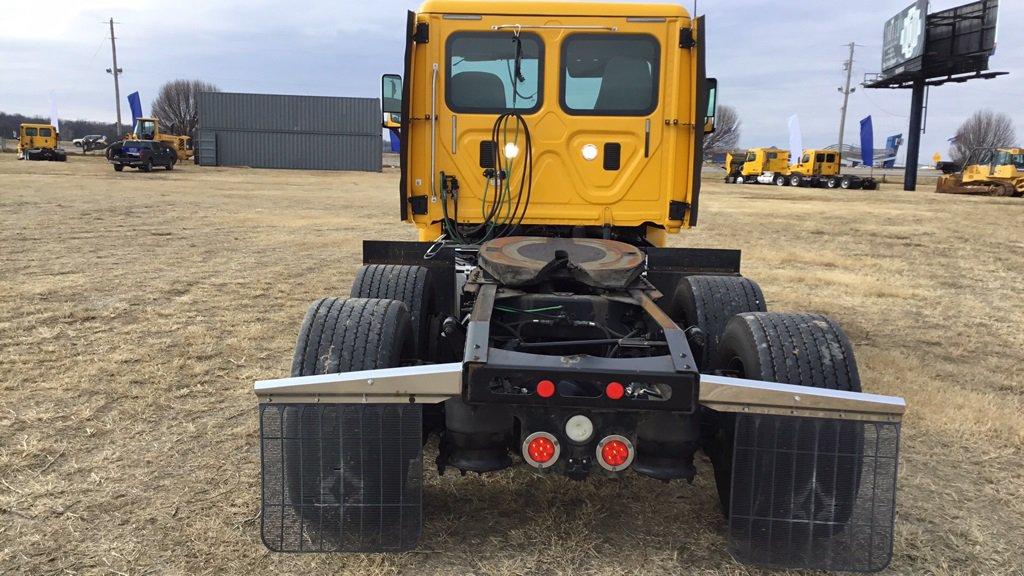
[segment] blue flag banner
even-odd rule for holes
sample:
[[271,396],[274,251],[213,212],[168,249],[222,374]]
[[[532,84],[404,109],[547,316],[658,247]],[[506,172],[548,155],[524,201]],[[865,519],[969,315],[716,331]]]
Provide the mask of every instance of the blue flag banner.
[[132,127],[136,125],[138,119],[143,116],[139,92],[136,91],[128,95],[127,98],[132,114]]
[[874,150],[873,147],[873,129],[871,116],[869,115],[860,121],[860,125],[861,129],[860,133],[861,145],[862,161],[865,166],[873,167]]

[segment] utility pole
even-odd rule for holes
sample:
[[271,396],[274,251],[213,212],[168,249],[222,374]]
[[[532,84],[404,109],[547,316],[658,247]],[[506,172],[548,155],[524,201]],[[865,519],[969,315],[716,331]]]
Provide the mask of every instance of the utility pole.
[[117,65],[116,47],[114,31],[114,21],[111,17],[109,21],[110,31],[110,38],[112,51],[113,67],[106,69],[106,72],[113,75],[114,81],[117,120],[116,124],[117,136],[119,139],[122,135],[122,129],[121,106],[119,87],[119,74],[124,71]]
[[840,162],[842,161],[846,115],[847,111],[849,96],[851,93],[855,92],[856,88],[851,88],[851,83],[853,63],[854,59],[855,43],[851,42],[849,45],[849,56],[844,65],[844,69],[846,72],[845,88],[839,88],[839,91],[844,95],[841,111],[841,119],[839,129],[838,151]]

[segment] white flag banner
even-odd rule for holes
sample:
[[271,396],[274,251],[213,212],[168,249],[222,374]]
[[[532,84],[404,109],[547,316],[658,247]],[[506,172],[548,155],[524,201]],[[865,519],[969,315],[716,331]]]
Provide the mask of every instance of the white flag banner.
[[798,115],[795,114],[788,118],[789,136],[790,164],[798,164],[803,150],[802,143],[802,138]]
[[50,106],[50,122],[54,127],[57,133],[61,132],[60,131],[59,122],[55,98],[53,92],[51,92],[49,100]]

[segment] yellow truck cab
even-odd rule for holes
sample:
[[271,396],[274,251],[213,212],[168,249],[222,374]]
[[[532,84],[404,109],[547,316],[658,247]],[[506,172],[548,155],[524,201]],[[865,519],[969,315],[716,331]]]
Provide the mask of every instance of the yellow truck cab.
[[[404,75],[403,99],[383,98],[402,109],[385,109],[386,113],[401,113],[403,124],[401,218],[416,225],[422,240],[431,240],[464,227],[557,226],[591,231],[618,229],[661,245],[665,235],[696,224],[700,169],[692,154],[701,145],[705,114],[713,121],[714,97],[694,49],[699,33],[682,5],[660,4],[427,0],[407,24],[418,39]],[[385,92],[393,92],[401,77],[385,78]]]
[[[706,77],[704,23],[677,4],[429,0],[406,18],[405,73],[382,78],[384,126],[398,116],[401,144],[400,219],[417,227],[420,241],[367,240],[351,287],[313,302],[298,328],[290,376],[255,382],[260,424],[261,538],[269,549],[284,552],[400,552],[416,548],[436,490],[424,490],[435,471],[488,474],[516,466],[583,482],[638,475],[667,482],[692,482],[699,450],[710,459],[715,488],[728,524],[728,550],[740,562],[792,568],[869,571],[884,568],[891,557],[901,399],[862,393],[852,347],[838,324],[822,315],[770,312],[758,283],[740,274],[740,251],[663,245],[667,235],[696,224],[705,131],[713,129],[715,83]],[[647,484],[623,483],[621,515],[634,515],[630,490]],[[424,444],[433,435],[438,449],[425,456]],[[467,485],[456,478],[450,485],[455,494]],[[457,494],[439,507],[459,507]]]
[[66,161],[67,157],[66,152],[59,147],[59,135],[56,128],[49,124],[42,124],[24,123],[19,126],[17,158],[24,160],[35,160]]
[[798,162],[789,168],[788,184],[792,186],[817,187],[852,189],[877,189],[877,183],[873,178],[853,175],[841,175],[840,155],[836,150],[818,149],[805,149]]
[[785,179],[789,173],[789,152],[775,147],[764,148],[750,148],[742,158],[734,158],[732,154],[727,155],[726,163],[727,175],[725,179],[726,183],[759,183],[766,184],[775,183],[777,179]]

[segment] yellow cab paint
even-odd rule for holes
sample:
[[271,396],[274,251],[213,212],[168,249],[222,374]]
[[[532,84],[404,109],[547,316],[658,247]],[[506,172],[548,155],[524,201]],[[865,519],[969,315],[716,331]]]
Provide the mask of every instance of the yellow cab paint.
[[[497,114],[456,112],[447,106],[446,46],[454,33],[526,34],[542,43],[538,83],[540,92],[537,110],[522,113],[533,139],[533,189],[523,225],[608,226],[648,227],[650,240],[664,243],[665,235],[693,225],[695,216],[691,207],[680,219],[670,219],[670,200],[692,206],[693,154],[696,131],[704,126],[695,127],[698,49],[680,47],[681,29],[691,29],[696,42],[702,42],[684,7],[672,4],[541,2],[495,2],[432,0],[423,3],[414,22],[427,25],[429,41],[415,44],[405,79],[408,100],[406,196],[426,198],[426,214],[408,213],[407,220],[417,224],[420,240],[433,240],[441,235],[440,172],[458,177],[459,223],[479,223],[490,206],[483,198],[488,181],[480,165],[480,141],[489,140]],[[580,34],[617,36],[638,35],[657,41],[658,58],[656,107],[643,116],[625,116],[572,114],[563,109],[560,95],[563,45],[569,39]],[[621,145],[620,170],[604,169],[604,145],[610,141]],[[584,159],[583,149],[592,144],[599,152],[593,160]],[[515,140],[520,150],[525,146],[521,133]]]

